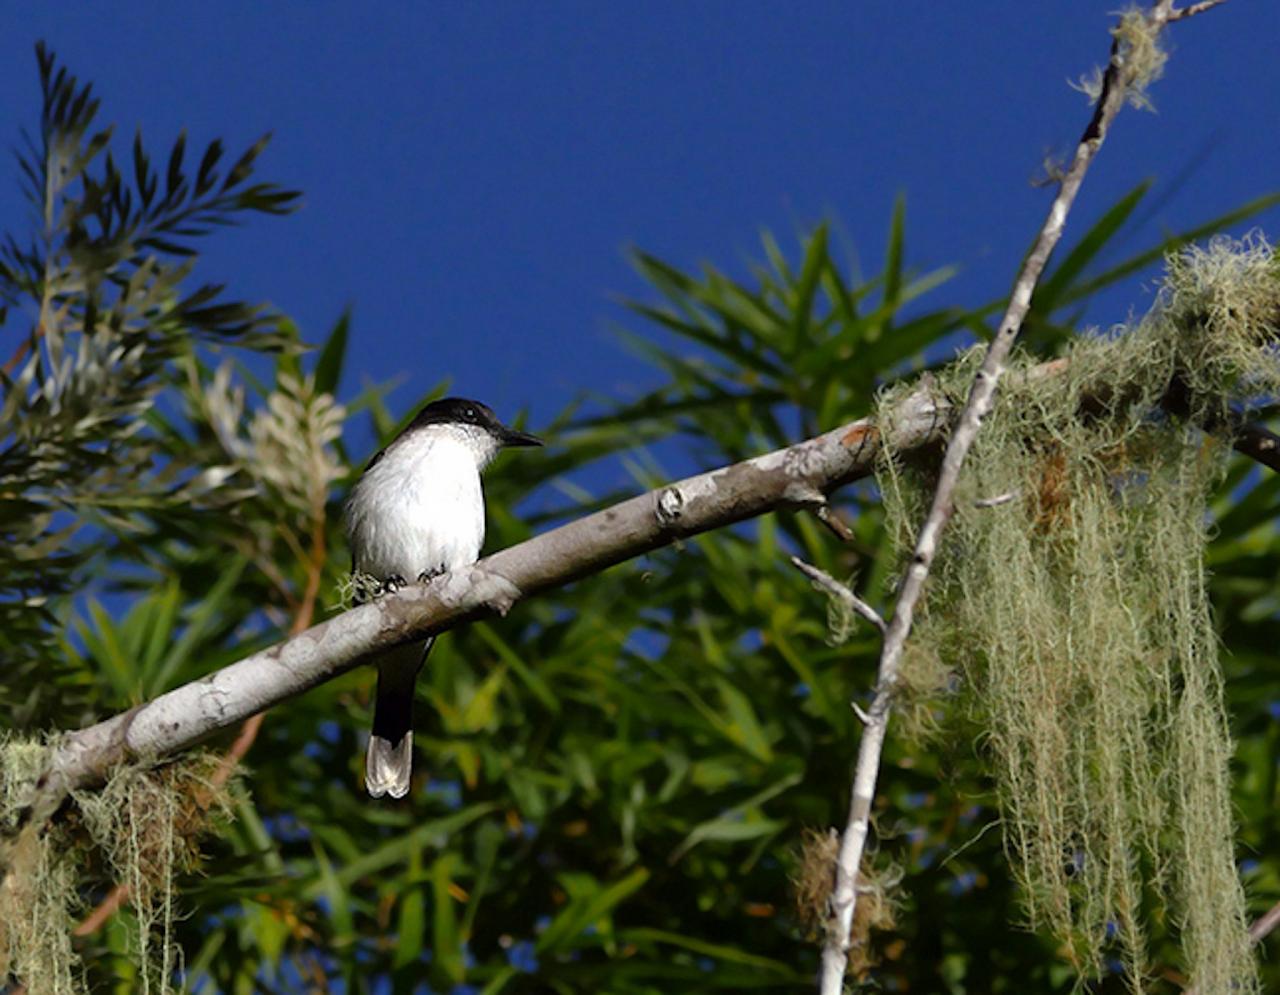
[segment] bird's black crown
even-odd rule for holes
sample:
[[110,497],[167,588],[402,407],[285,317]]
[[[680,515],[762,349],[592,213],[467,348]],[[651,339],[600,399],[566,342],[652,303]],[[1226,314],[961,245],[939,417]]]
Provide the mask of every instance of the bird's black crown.
[[410,424],[408,430],[435,424],[470,424],[498,432],[504,427],[490,407],[481,402],[463,398],[449,397],[432,402],[423,407]]
[[402,436],[431,425],[472,425],[484,430],[497,440],[499,447],[516,447],[539,446],[543,444],[541,440],[527,433],[509,428],[501,422],[488,406],[480,402],[462,398],[445,398],[426,405],[406,428]]

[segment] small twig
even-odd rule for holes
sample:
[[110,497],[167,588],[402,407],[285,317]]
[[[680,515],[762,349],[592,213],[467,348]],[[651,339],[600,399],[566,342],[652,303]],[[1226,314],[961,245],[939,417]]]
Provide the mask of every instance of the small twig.
[[[860,744],[847,821],[837,859],[835,888],[831,898],[832,914],[822,955],[821,995],[841,995],[844,987],[861,868],[892,699],[907,637],[942,534],[954,509],[954,493],[965,458],[994,402],[995,390],[1008,356],[1030,308],[1033,292],[1064,230],[1066,219],[1088,170],[1136,81],[1119,38],[1113,38],[1110,57],[1092,117],[1083,133],[1039,233],[1016,278],[1005,313],[990,344],[944,454],[931,507],[920,531],[882,647],[876,694]],[[1173,14],[1173,0],[1158,0],[1145,15],[1150,32],[1158,33]]]
[[887,630],[887,626],[880,614],[845,585],[836,580],[823,571],[807,563],[798,557],[792,555],[791,562],[813,582],[877,628],[882,634]]
[[1226,2],[1226,0],[1202,0],[1187,7],[1170,11],[1166,21],[1171,23],[1191,17],[1204,12]]
[[1260,942],[1280,925],[1280,902],[1279,901],[1250,926],[1249,933],[1251,939],[1255,944]]
[[973,502],[973,507],[981,509],[985,509],[997,507],[1013,501],[1020,496],[1020,491],[1015,490],[1000,495],[988,498],[978,499]]
[[872,721],[871,716],[855,701],[851,701],[850,705],[855,714],[864,725],[869,725]]
[[1233,444],[1236,451],[1275,471],[1280,472],[1280,437],[1261,424],[1249,423],[1239,428],[1234,436]]
[[856,537],[854,533],[833,508],[828,504],[824,503],[814,508],[814,513],[821,523],[829,529],[837,538],[846,543],[854,541]]

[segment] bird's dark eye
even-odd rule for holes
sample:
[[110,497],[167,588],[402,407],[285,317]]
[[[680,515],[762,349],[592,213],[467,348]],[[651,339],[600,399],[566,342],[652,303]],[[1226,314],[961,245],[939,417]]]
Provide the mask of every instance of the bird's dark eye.
[[469,407],[464,410],[464,416],[469,420],[474,421],[478,421],[477,411],[473,407]]

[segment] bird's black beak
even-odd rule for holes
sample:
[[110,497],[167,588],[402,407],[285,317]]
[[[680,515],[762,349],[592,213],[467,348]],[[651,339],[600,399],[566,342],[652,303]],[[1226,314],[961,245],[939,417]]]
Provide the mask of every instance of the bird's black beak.
[[502,447],[539,447],[544,445],[542,440],[531,434],[511,429],[504,426],[500,438]]

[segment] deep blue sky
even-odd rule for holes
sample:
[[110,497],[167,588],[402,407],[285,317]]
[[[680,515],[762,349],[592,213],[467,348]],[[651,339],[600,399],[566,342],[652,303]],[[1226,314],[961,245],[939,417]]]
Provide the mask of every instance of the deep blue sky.
[[[625,260],[625,247],[640,246],[685,267],[707,259],[739,272],[757,254],[759,228],[773,228],[783,241],[825,215],[837,219],[868,272],[878,266],[894,196],[908,198],[908,261],[919,269],[955,262],[964,273],[929,303],[979,303],[1002,294],[1047,205],[1049,191],[1029,186],[1045,154],[1068,152],[1088,116],[1085,99],[1066,84],[1105,59],[1114,0],[734,2],[337,3],[6,4],[0,11],[0,130],[11,147],[38,112],[33,43],[43,37],[74,72],[96,83],[107,117],[165,149],[182,126],[196,144],[224,135],[235,149],[268,129],[276,133],[259,175],[305,191],[302,212],[217,235],[206,248],[204,276],[227,281],[238,296],[274,302],[318,340],[348,303],[355,309],[348,397],[363,378],[409,377],[392,407],[447,375],[457,391],[491,401],[502,415],[527,404],[535,427],[584,389],[622,397],[653,379],[608,331],[624,314],[613,298],[644,291]],[[1159,114],[1124,113],[1087,185],[1069,235],[1145,176],[1164,183],[1191,171],[1126,249],[1280,187],[1280,132],[1274,76],[1280,8],[1273,0],[1234,0],[1221,9],[1177,26],[1167,78],[1152,91]],[[1149,302],[1148,287],[1137,281],[1090,318],[1104,325]],[[0,228],[11,228],[25,216],[11,164],[0,203]],[[1260,220],[1276,236],[1280,216]]]

